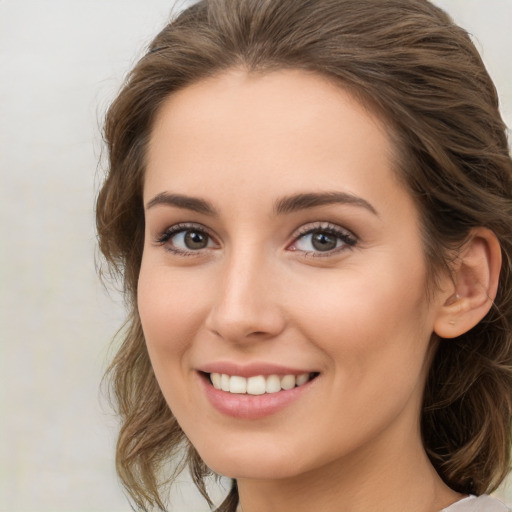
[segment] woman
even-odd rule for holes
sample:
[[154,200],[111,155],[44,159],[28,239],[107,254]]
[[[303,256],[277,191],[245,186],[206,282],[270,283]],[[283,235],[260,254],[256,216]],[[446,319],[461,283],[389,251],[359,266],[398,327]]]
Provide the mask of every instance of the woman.
[[509,464],[512,384],[511,278],[512,166],[496,91],[470,38],[439,9],[423,0],[208,0],[188,8],[157,36],[107,113],[105,132],[111,164],[96,205],[100,247],[112,270],[122,277],[130,311],[122,343],[109,372],[122,422],[117,449],[117,471],[138,508],[164,507],[162,484],[173,480],[166,464],[182,449],[196,484],[206,498],[204,479],[213,472],[233,478],[233,487],[218,511],[416,511],[506,511],[505,505],[487,496],[506,476]]

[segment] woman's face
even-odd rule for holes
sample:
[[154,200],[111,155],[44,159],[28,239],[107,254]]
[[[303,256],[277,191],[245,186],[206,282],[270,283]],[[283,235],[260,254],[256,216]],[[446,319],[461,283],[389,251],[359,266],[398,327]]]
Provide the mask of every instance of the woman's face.
[[374,462],[395,452],[421,449],[419,417],[431,335],[441,298],[426,299],[427,274],[422,251],[418,215],[412,200],[393,172],[393,150],[384,124],[347,93],[321,77],[300,71],[282,71],[259,75],[234,70],[189,87],[171,96],[162,107],[152,132],[144,188],[146,231],[138,294],[140,317],[155,374],[166,400],[178,422],[207,465],[219,473],[238,478],[281,478],[371,456]]

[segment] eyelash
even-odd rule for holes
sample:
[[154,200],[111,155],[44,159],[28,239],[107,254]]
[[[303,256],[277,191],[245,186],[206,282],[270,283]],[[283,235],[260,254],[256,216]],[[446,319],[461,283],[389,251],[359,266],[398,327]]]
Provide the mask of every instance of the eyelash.
[[206,235],[210,239],[215,241],[215,239],[211,233],[203,226],[199,224],[180,223],[167,228],[164,232],[159,235],[155,241],[156,245],[165,245],[166,250],[181,256],[199,256],[202,250],[188,250],[178,249],[167,243],[172,239],[172,237],[182,232],[192,231]]
[[[320,222],[303,226],[293,235],[293,241],[287,246],[287,250],[296,251],[298,250],[289,248],[307,236],[317,232],[333,236],[344,243],[339,247],[326,251],[301,251],[305,257],[328,257],[343,251],[354,247],[358,241],[355,235],[349,231],[331,223]],[[178,249],[167,243],[177,234],[189,231],[193,231],[205,235],[211,240],[217,243],[214,236],[203,226],[199,224],[179,223],[168,228],[156,238],[155,243],[158,245],[165,245],[166,250],[181,256],[197,256],[201,254],[204,249],[189,250]]]
[[[329,222],[308,224],[300,228],[293,236],[293,242],[288,247],[298,243],[302,239],[316,232],[333,236],[342,242],[342,246],[326,251],[303,251],[303,255],[306,257],[318,258],[319,257],[328,257],[354,247],[358,242],[358,240],[354,234],[347,230]],[[288,249],[292,251],[297,249]]]

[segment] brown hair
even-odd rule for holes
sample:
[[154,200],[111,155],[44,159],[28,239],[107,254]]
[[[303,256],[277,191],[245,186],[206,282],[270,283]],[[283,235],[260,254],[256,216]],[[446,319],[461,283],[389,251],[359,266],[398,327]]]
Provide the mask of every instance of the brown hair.
[[[499,239],[504,259],[494,308],[475,328],[449,343],[440,340],[426,384],[422,416],[424,446],[438,473],[451,488],[460,492],[480,494],[494,490],[508,473],[510,459],[512,392],[512,164],[507,143],[506,128],[499,114],[497,93],[479,55],[466,32],[454,24],[442,10],[423,0],[203,0],[184,11],[155,38],[145,56],[138,62],[108,112],[104,131],[109,154],[109,168],[97,201],[97,224],[100,248],[112,271],[122,277],[130,312],[121,344],[108,373],[122,422],[117,447],[117,471],[138,508],[145,510],[155,505],[164,508],[160,487],[163,465],[185,446],[185,460],[201,492],[206,496],[204,480],[209,471],[185,437],[160,392],[149,361],[136,304],[137,282],[143,247],[144,219],[142,192],[146,149],[155,115],[168,95],[204,78],[234,67],[261,72],[284,68],[303,69],[330,77],[387,120],[399,153],[398,172],[414,198],[421,215],[426,260],[435,285],[435,274],[448,267],[448,251],[462,244],[471,229],[480,225],[491,229]],[[238,501],[236,483],[219,511],[233,511]]]

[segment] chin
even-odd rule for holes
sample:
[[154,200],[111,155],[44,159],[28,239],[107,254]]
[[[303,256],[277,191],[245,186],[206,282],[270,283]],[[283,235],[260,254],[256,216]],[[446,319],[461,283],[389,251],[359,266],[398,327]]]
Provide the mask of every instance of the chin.
[[201,458],[212,471],[223,476],[235,479],[283,479],[296,476],[306,470],[299,461],[295,460],[281,450],[273,448],[263,449],[255,445],[252,449],[245,449],[233,445],[231,446],[223,446],[218,449],[210,449],[199,451]]

